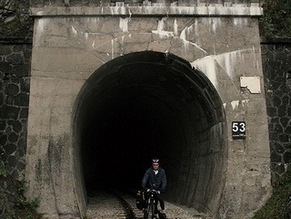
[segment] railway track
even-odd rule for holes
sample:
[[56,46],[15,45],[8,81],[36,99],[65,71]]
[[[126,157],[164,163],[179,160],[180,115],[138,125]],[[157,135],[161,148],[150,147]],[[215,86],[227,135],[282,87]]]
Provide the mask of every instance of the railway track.
[[[114,191],[110,190],[110,191],[101,190],[95,192],[89,199],[86,216],[87,219],[143,219],[143,212],[136,208],[135,199],[134,194],[128,192],[118,191]],[[170,203],[166,202],[166,213],[168,219],[205,219],[209,218],[194,211],[190,211],[183,208]]]
[[143,217],[142,211],[136,208],[135,204],[135,200],[133,196],[127,193],[122,192],[118,191],[107,191],[103,190],[101,191],[95,192],[93,196],[89,198],[89,201],[87,211],[87,219],[100,219],[102,218],[107,219],[142,219]]

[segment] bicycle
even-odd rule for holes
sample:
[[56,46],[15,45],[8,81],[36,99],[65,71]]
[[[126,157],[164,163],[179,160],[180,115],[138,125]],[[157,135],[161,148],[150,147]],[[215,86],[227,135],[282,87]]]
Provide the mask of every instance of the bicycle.
[[158,192],[159,191],[152,189],[148,189],[146,195],[147,198],[146,207],[144,210],[144,215],[143,219],[153,219],[158,217],[156,217],[157,209],[156,201],[157,203],[156,196]]

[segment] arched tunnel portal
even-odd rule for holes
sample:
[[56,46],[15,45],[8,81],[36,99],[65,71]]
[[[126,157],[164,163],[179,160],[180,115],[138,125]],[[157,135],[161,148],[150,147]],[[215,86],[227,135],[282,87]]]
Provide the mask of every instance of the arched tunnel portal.
[[122,187],[139,189],[144,170],[149,167],[151,158],[157,155],[161,160],[161,165],[166,171],[168,180],[167,199],[176,203],[183,204],[201,211],[215,214],[219,205],[219,201],[224,185],[224,178],[227,148],[224,127],[225,119],[223,106],[220,98],[216,90],[206,76],[183,59],[171,54],[150,51],[133,53],[116,58],[100,67],[86,82],[82,88],[77,99],[74,124],[74,134],[77,145],[76,155],[82,173],[87,194],[92,195],[96,189],[107,187]]

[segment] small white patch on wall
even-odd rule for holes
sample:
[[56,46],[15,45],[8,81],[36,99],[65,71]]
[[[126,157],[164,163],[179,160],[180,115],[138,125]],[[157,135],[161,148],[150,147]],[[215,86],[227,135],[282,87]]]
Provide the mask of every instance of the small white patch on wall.
[[240,86],[246,88],[252,93],[261,93],[260,78],[261,77],[240,77]]
[[152,33],[157,34],[161,37],[159,38],[168,37],[173,37],[174,35],[175,34],[171,31],[165,31],[164,28],[164,24],[167,19],[168,18],[163,17],[165,18],[163,18],[158,21],[158,25],[157,30],[152,30]]
[[123,15],[127,14],[127,7],[125,7],[124,2],[116,2],[116,6],[114,7],[110,7],[111,11],[111,13],[112,15],[119,14]]
[[35,29],[38,30],[34,32],[36,33],[34,37],[35,41],[35,46],[37,46],[41,44],[41,41],[42,37],[45,33],[44,34],[47,25],[49,24],[49,19],[47,18],[42,18],[38,19],[35,25]]
[[177,19],[175,19],[174,22],[174,35],[177,36],[178,34],[178,28]]
[[201,59],[195,60],[195,61],[191,63],[191,66],[198,69],[204,73],[209,79],[216,88],[217,89],[218,84],[217,79],[216,72],[216,60],[211,56],[207,56]]
[[75,36],[79,33],[78,32],[73,25],[72,27],[71,25],[72,32]]
[[120,29],[124,32],[128,32],[128,23],[130,19],[131,18],[120,18],[119,25]]
[[244,27],[248,25],[248,18],[233,18],[233,22],[235,26]]
[[232,108],[234,110],[238,108],[239,104],[239,100],[235,100],[231,102]]

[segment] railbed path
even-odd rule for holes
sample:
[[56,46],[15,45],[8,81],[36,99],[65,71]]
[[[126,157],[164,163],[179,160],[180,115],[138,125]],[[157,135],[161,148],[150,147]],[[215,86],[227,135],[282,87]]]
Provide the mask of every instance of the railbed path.
[[[135,198],[131,195],[124,193],[117,193],[119,194],[104,191],[100,191],[93,196],[89,197],[86,215],[87,219],[142,219],[143,215],[142,211],[136,208],[135,202]],[[196,211],[194,209],[190,209],[167,202],[165,202],[166,209],[165,210],[168,219],[210,219],[207,216],[200,214]]]

